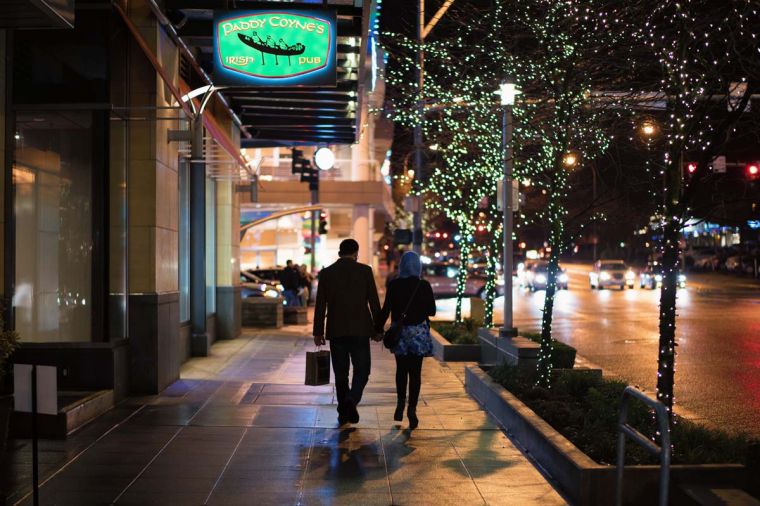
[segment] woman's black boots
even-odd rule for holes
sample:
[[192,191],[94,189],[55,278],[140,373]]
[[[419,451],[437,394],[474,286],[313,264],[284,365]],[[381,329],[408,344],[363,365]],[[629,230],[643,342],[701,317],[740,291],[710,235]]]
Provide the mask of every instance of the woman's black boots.
[[409,429],[413,429],[417,428],[419,421],[416,415],[416,406],[412,406],[410,405],[407,411],[407,415],[409,420]]
[[397,421],[402,421],[403,419],[403,415],[405,404],[405,399],[401,398],[400,397],[397,401],[397,405],[396,409],[394,413],[394,420]]

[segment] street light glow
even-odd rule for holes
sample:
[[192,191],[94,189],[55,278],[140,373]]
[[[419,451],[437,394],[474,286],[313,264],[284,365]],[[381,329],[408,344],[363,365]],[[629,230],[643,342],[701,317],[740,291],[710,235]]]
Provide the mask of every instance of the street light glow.
[[523,92],[513,83],[504,82],[499,85],[499,90],[493,92],[500,95],[501,105],[514,105],[516,96]]
[[563,159],[563,163],[566,167],[571,168],[575,166],[577,162],[577,156],[573,153],[568,153],[564,155]]
[[654,136],[656,132],[656,128],[655,124],[649,121],[642,123],[641,130],[642,134],[648,137],[650,137]]

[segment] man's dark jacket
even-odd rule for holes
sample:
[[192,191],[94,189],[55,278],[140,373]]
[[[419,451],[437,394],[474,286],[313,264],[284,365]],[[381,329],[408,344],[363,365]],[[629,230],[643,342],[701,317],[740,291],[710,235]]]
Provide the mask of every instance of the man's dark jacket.
[[[375,334],[374,323],[379,317],[381,310],[373,273],[371,267],[344,256],[319,273],[313,330],[314,336],[324,336],[328,339],[343,337],[370,337]],[[325,333],[325,316],[327,320],[327,328]]]
[[299,287],[299,275],[295,268],[291,267],[285,267],[280,273],[279,280],[285,290],[297,290]]

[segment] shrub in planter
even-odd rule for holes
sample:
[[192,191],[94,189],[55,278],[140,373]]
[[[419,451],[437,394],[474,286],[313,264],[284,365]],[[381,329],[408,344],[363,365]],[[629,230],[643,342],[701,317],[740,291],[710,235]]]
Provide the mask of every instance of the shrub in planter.
[[[515,367],[504,364],[488,370],[490,376],[524,403],[582,451],[597,462],[604,464],[614,464],[616,456],[617,422],[621,396],[626,385],[623,381],[611,380],[577,371],[572,371],[553,377],[550,389],[536,386],[537,374],[535,370]],[[758,441],[743,435],[734,435],[702,426],[684,419],[679,419],[672,429],[671,440],[673,447],[672,464],[705,464],[728,463],[751,464],[756,455]],[[630,403],[628,416],[629,423],[645,434],[655,435],[655,419],[647,407],[639,403]],[[635,445],[628,445],[626,451],[626,464],[654,464],[657,460]]]
[[[552,358],[551,356],[552,367],[556,369],[572,369],[575,362],[576,353],[577,353],[576,349],[564,343],[553,339],[552,342]],[[521,335],[535,342],[540,343],[541,337],[540,333],[521,333]]]
[[442,335],[447,340],[453,344],[479,344],[479,339],[477,334],[478,328],[483,325],[479,321],[468,318],[461,323],[449,322],[441,322],[435,321],[431,323],[432,327]]

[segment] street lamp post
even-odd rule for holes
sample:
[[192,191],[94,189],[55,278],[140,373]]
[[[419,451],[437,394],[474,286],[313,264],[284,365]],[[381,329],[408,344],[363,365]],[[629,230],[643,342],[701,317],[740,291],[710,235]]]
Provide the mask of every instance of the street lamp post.
[[512,109],[516,95],[521,93],[514,83],[503,82],[496,93],[500,95],[502,110],[502,142],[503,164],[503,201],[502,205],[503,217],[503,239],[504,243],[503,260],[504,295],[504,322],[500,332],[500,337],[513,337],[517,335],[517,329],[513,326],[512,299],[513,243],[512,239],[513,227],[512,179],[513,157],[512,138],[513,134]]

